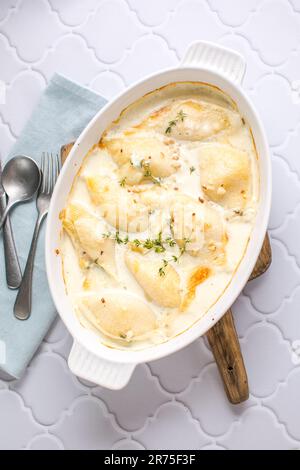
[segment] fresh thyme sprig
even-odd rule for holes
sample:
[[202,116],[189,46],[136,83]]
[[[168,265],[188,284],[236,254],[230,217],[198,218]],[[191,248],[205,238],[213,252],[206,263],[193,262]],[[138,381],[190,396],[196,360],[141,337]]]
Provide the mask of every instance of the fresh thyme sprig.
[[168,237],[165,239],[162,238],[162,232],[160,231],[158,235],[155,239],[151,239],[149,238],[144,241],[134,240],[134,244],[137,246],[136,242],[140,243],[137,245],[142,247],[148,250],[152,250],[152,249],[157,253],[162,253],[166,251],[166,249],[165,245],[172,247],[176,245],[176,241],[170,237]]
[[165,131],[166,134],[170,134],[172,130],[172,127],[175,126],[176,126],[177,122],[176,120],[170,120],[167,127]]
[[192,241],[188,238],[184,238],[183,241],[184,242],[182,247],[180,247],[180,253],[179,258],[186,252],[186,248],[187,244],[191,242]]
[[102,237],[106,239],[111,238],[112,233],[110,231],[106,233],[104,233],[103,232]]
[[119,181],[120,186],[123,187],[125,186],[126,182],[126,177],[123,178],[123,179]]
[[191,174],[197,169],[193,166],[191,166],[190,169],[190,174]]
[[117,231],[115,235],[116,242],[119,244],[127,244],[129,240],[128,234],[123,240],[119,235],[119,231]]
[[[155,239],[148,238],[144,240],[135,239],[131,241],[136,247],[140,247],[144,248],[148,250],[153,250],[157,253],[162,253],[166,251],[165,245],[172,247],[176,246],[176,241],[170,237],[163,239],[161,230]],[[120,237],[119,231],[114,232],[116,233],[109,232],[102,234],[103,238],[107,239],[109,238],[115,240],[119,244],[126,244],[130,241],[128,235],[124,238]]]
[[172,132],[172,128],[177,125],[178,122],[183,122],[185,118],[187,115],[181,109],[177,114],[175,118],[175,119],[169,121],[168,125],[165,131],[166,134],[170,134]]
[[161,183],[161,178],[153,176],[151,171],[150,164],[149,162],[145,162],[143,159],[141,162],[141,168],[145,169],[144,170],[144,174],[143,176],[147,178],[150,178],[153,183],[156,184],[160,185]]
[[176,241],[173,239],[171,238],[173,237],[167,237],[165,240],[165,241],[170,247],[174,247],[176,245]]
[[[125,238],[120,237],[119,231],[114,232],[116,233],[108,232],[102,234],[103,238],[107,239],[111,239],[115,240],[118,244],[122,244],[126,245],[130,242],[134,244],[137,247],[141,247],[146,249],[149,251],[153,250],[157,253],[163,253],[167,250],[165,244],[172,248],[176,245],[176,241],[172,237],[168,237],[163,239],[161,230],[155,239],[148,238],[145,240],[133,239],[135,240],[130,241],[127,234]],[[188,238],[184,238],[183,246],[179,248],[179,255],[172,255],[172,258],[168,259],[163,259],[163,263],[158,271],[160,276],[162,277],[166,274],[165,270],[168,265],[171,261],[178,263],[181,257],[186,251],[186,245],[191,242]]]
[[101,234],[103,235],[101,236],[106,239],[111,239],[115,240],[118,244],[126,244],[130,241],[129,240],[128,234],[126,237],[122,238],[120,236],[119,231],[114,232],[116,233],[109,232]]
[[191,242],[190,241],[188,238],[184,238],[184,243],[182,247],[180,247],[179,255],[177,257],[176,255],[172,255],[172,258],[169,260],[165,259],[163,260],[163,264],[159,269],[159,274],[162,278],[166,274],[165,270],[168,265],[170,261],[174,261],[174,262],[178,263],[182,255],[185,253],[187,244]]
[[165,273],[165,269],[168,265],[168,261],[164,259],[163,261],[163,265],[159,268],[159,274],[161,277],[165,276],[166,272]]

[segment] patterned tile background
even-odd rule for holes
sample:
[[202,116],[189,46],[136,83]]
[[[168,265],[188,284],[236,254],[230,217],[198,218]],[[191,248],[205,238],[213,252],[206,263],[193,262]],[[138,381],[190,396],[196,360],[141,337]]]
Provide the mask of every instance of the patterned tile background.
[[18,382],[0,380],[0,448],[25,449],[156,449],[300,449],[300,368],[297,353],[300,337],[300,239],[300,0],[143,0],[0,0],[0,79],[4,81],[7,89],[6,104],[0,104],[0,149],[2,157],[6,154],[20,132],[41,92],[54,71],[61,72],[109,98],[146,73],[177,64],[189,43],[197,38],[216,41],[239,51],[246,57],[248,65],[244,86],[259,110],[266,126],[272,151],[274,175],[274,192],[270,229],[274,258],[272,267],[262,278],[248,285],[234,307],[236,321],[250,381],[251,397],[245,405],[235,407],[228,404],[211,354],[204,340],[200,339],[172,357],[138,367],[129,385],[123,391],[113,392],[80,381],[70,374],[65,361],[72,341],[59,319],[44,341],[22,380]]

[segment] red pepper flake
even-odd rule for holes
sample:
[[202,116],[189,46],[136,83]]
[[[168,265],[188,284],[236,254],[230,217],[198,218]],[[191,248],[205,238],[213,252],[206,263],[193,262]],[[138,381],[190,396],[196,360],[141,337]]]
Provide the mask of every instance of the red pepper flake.
[[198,199],[200,203],[204,203],[204,200],[200,197],[198,197]]
[[59,249],[56,249],[55,251],[56,255],[59,255],[60,253]]
[[103,298],[101,298],[101,302],[104,304],[105,303],[105,299]]

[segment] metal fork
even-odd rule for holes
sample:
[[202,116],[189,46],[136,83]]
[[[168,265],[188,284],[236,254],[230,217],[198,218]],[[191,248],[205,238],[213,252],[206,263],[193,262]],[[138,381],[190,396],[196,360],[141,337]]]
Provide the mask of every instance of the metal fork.
[[20,287],[16,299],[14,307],[14,316],[22,321],[28,319],[31,313],[32,299],[32,279],[35,255],[39,231],[43,220],[47,214],[54,186],[56,182],[60,169],[60,162],[58,154],[54,158],[52,154],[44,153],[42,155],[40,170],[42,175],[42,180],[36,202],[38,214],[29,253],[27,260],[25,269]]

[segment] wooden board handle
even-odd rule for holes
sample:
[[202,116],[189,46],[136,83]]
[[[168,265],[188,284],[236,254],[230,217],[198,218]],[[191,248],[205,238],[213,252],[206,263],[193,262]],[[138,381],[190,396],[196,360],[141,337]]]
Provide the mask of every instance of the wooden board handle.
[[61,161],[63,165],[65,161],[71,150],[74,145],[74,142],[71,142],[71,143],[64,145],[61,148]]
[[[224,387],[229,400],[232,404],[237,404],[247,400],[249,396],[249,392],[247,375],[241,351],[238,337],[236,331],[232,311],[228,310],[218,323],[208,331],[207,337],[223,381]],[[258,258],[249,280],[254,279],[263,274],[270,266],[272,259],[271,247],[268,234],[267,232]]]
[[233,404],[241,403],[249,398],[249,391],[247,375],[241,351],[238,337],[236,331],[231,309],[229,309],[214,327],[209,330],[207,334],[208,341],[213,353],[220,373],[223,380],[224,387],[229,401]]
[[264,273],[269,267],[272,261],[272,254],[270,242],[268,233],[266,233],[264,241],[258,258],[249,280],[252,280],[258,277]]

